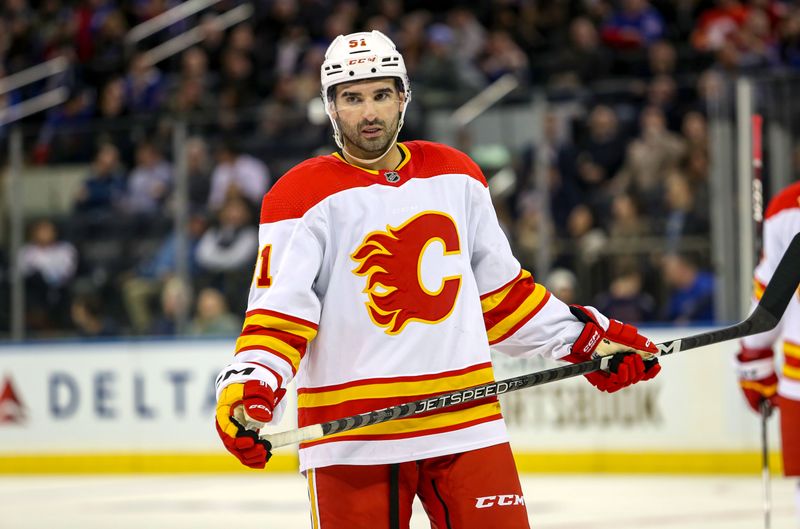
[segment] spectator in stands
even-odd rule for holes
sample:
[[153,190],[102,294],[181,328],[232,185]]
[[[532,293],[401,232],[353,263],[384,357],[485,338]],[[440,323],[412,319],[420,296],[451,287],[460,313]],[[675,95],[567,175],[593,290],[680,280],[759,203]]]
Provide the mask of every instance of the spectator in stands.
[[60,0],[56,1],[50,1],[38,2],[38,6],[37,11],[34,16],[34,25],[43,53],[46,55],[64,42],[68,42],[72,39],[74,28],[73,20],[74,14],[73,7]]
[[220,81],[220,91],[226,93],[236,101],[235,107],[250,107],[258,101],[258,95],[256,90],[255,75],[252,60],[246,53],[235,49],[227,48],[222,55],[222,65]]
[[579,88],[584,87],[588,84],[606,77],[610,74],[612,64],[610,52],[600,43],[598,31],[590,19],[586,17],[576,17],[570,24],[568,45],[554,54],[549,69],[549,84],[554,87],[565,88]]
[[[301,101],[297,99],[298,95],[296,88],[297,78],[288,74],[277,78],[273,93],[259,111],[258,127],[248,140],[242,142],[241,147],[263,159],[284,155],[289,156],[302,155],[317,146],[320,142],[319,128],[308,123],[307,114],[307,101]],[[303,129],[305,134],[298,135],[292,132]],[[320,76],[317,68],[316,77]],[[319,97],[318,90],[315,97]]]
[[125,208],[127,212],[138,215],[151,216],[161,213],[161,207],[170,191],[172,184],[172,170],[170,164],[165,160],[157,147],[148,141],[143,141],[136,147],[136,165],[129,175],[125,201]]
[[164,91],[165,87],[164,78],[160,70],[150,63],[146,53],[138,52],[131,58],[127,74],[124,79],[124,87],[126,103],[132,113],[145,114],[156,112],[162,105],[165,95]]
[[224,297],[221,292],[213,288],[205,288],[199,291],[196,308],[196,314],[189,327],[187,334],[197,336],[234,336],[242,330],[242,320],[233,314],[228,308]]
[[694,110],[685,113],[682,120],[681,132],[686,143],[686,147],[687,151],[698,149],[708,150],[709,142],[707,121],[703,113]]
[[618,171],[622,165],[625,155],[626,142],[620,130],[617,115],[611,107],[603,105],[599,105],[593,108],[588,118],[588,134],[578,145],[576,158],[577,166],[577,183],[584,196],[592,199],[600,197],[607,184]]
[[667,40],[658,40],[647,49],[648,57],[646,76],[650,78],[658,76],[667,76],[672,77],[676,73],[677,59],[677,52],[673,43]]
[[642,213],[640,205],[632,194],[623,192],[615,195],[612,200],[611,209],[611,219],[608,228],[610,245],[619,248],[629,247],[639,239],[651,234],[650,218]]
[[96,141],[102,143],[111,143],[118,148],[123,163],[128,166],[132,165],[135,161],[135,148],[128,120],[129,115],[125,100],[125,94],[124,83],[122,77],[116,77],[108,81],[101,90],[95,116],[95,123]]
[[265,164],[252,156],[242,153],[233,141],[226,140],[217,145],[216,151],[217,164],[213,171],[208,206],[213,211],[219,211],[227,200],[234,197],[245,198],[253,208],[260,208],[261,201],[269,186],[270,174]]
[[85,338],[99,338],[115,336],[119,334],[119,327],[117,323],[105,309],[101,297],[94,293],[84,293],[76,296],[73,301],[71,307],[71,317],[74,325],[79,336]]
[[427,30],[427,47],[428,51],[421,59],[416,72],[415,79],[421,86],[421,101],[424,105],[432,107],[439,106],[445,103],[461,104],[477,92],[484,83],[481,74],[470,64],[460,60],[454,52],[455,35],[452,29],[445,24],[434,24]]
[[651,80],[647,87],[645,106],[653,106],[659,108],[663,113],[666,120],[666,127],[674,131],[679,130],[681,122],[681,117],[683,110],[679,102],[677,84],[673,77],[666,75],[658,75]]
[[571,211],[568,221],[567,227],[569,238],[575,245],[575,257],[577,261],[582,264],[591,266],[595,264],[600,257],[607,242],[607,237],[601,228],[597,225],[595,217],[590,207],[584,204],[580,204]]
[[548,112],[544,117],[543,140],[538,141],[523,151],[513,199],[513,210],[518,216],[532,209],[541,207],[538,202],[542,197],[532,197],[531,193],[541,192],[536,186],[537,178],[536,172],[539,168],[536,157],[541,155],[546,157],[547,181],[549,196],[549,213],[552,218],[553,227],[559,235],[565,235],[568,216],[580,200],[576,182],[575,148],[570,142],[562,122],[556,113]]
[[44,219],[32,223],[29,228],[28,242],[21,247],[16,260],[25,282],[26,310],[27,327],[32,330],[43,331],[63,328],[67,321],[67,312],[69,305],[69,291],[70,281],[75,277],[78,263],[78,254],[74,245],[66,241],[59,241],[56,228],[52,221]]
[[796,7],[789,7],[788,12],[780,27],[779,49],[782,60],[786,65],[794,69],[800,68],[800,8]]
[[[478,20],[474,12],[465,6],[457,6],[449,11],[447,15],[447,23],[453,31],[453,51],[460,60],[464,62],[473,63],[477,59],[485,45],[486,39],[486,30]],[[401,2],[394,2],[399,5]]]
[[663,258],[662,271],[665,282],[671,289],[671,293],[665,308],[663,316],[666,320],[683,325],[696,322],[708,322],[713,321],[714,312],[713,308],[714,278],[711,273],[700,269],[695,259],[686,253],[669,253]]
[[201,136],[193,136],[188,139],[185,144],[185,149],[187,169],[188,191],[188,195],[189,209],[193,211],[200,211],[205,209],[208,204],[208,200],[211,188],[211,161],[207,143]]
[[216,85],[217,80],[215,76],[216,74],[209,71],[207,52],[200,47],[192,47],[183,52],[181,56],[181,66],[179,74],[180,81],[192,81],[199,82],[205,90],[212,90]]
[[87,66],[87,81],[94,86],[103,86],[112,78],[124,75],[126,63],[125,37],[129,28],[122,12],[118,10],[114,10],[107,15],[98,29],[94,42],[95,46],[93,55]]
[[200,239],[196,252],[196,257],[200,268],[204,273],[201,281],[206,285],[216,287],[223,292],[230,306],[238,311],[246,300],[242,300],[241,293],[252,279],[252,265],[256,256],[258,247],[258,229],[251,219],[251,209],[243,198],[230,198],[224,204],[218,215],[218,222],[206,231]]
[[[177,274],[178,244],[177,232],[173,231],[161,244],[153,255],[137,265],[136,269],[121,280],[122,295],[128,317],[132,325],[134,332],[142,334],[148,332],[153,326],[152,315],[152,306],[168,281]],[[209,226],[204,214],[197,210],[190,215],[188,226],[187,241],[188,245],[187,250],[188,257],[187,270],[190,277],[194,277],[198,273],[197,248],[200,238]]]
[[48,111],[45,122],[39,132],[34,152],[34,161],[41,164],[46,162],[57,163],[79,162],[85,161],[91,156],[92,138],[87,125],[94,114],[93,100],[88,91],[81,89],[75,89],[69,95],[67,100],[60,106],[55,107]]
[[528,58],[522,50],[514,41],[509,33],[505,31],[494,31],[489,34],[484,51],[479,61],[480,68],[489,82],[493,82],[506,74],[514,74],[520,81],[529,82],[529,65]]
[[748,7],[737,0],[716,0],[716,5],[707,9],[700,14],[691,36],[691,42],[696,49],[705,52],[719,50],[726,44],[729,36],[733,33],[743,24],[747,17]]
[[697,206],[688,178],[679,170],[670,170],[666,178],[664,201],[666,208],[666,219],[664,234],[667,240],[666,245],[668,251],[675,251],[680,247],[683,237],[695,235],[704,235],[708,233],[709,228],[707,212],[707,208],[702,205]]
[[641,200],[648,211],[656,211],[662,202],[665,172],[678,164],[685,152],[685,144],[680,136],[668,130],[664,114],[660,108],[653,106],[647,106],[640,115],[640,134],[628,145],[624,165],[614,179],[614,188],[634,193]]
[[732,36],[732,41],[739,51],[738,58],[738,65],[740,69],[754,69],[780,65],[780,54],[777,40],[771,30],[769,17],[763,9],[751,7],[744,22]]
[[192,292],[191,288],[176,277],[171,277],[164,284],[161,294],[161,309],[154,319],[149,330],[149,334],[157,336],[170,336],[175,335],[178,331],[178,323],[180,318],[186,316],[189,312],[192,301]]
[[578,303],[579,299],[577,292],[578,283],[575,274],[569,270],[564,268],[556,268],[549,273],[544,283],[547,289],[555,296],[564,303],[569,304]]
[[638,323],[652,321],[656,312],[655,300],[648,294],[642,291],[642,275],[636,268],[631,267],[620,272],[613,278],[607,291],[597,296],[593,306],[609,317],[622,321],[629,321]]
[[119,153],[114,145],[106,143],[99,147],[88,177],[79,191],[75,205],[77,211],[105,214],[117,210],[121,205],[126,186],[124,173],[120,164]]
[[602,30],[603,41],[612,48],[619,49],[644,49],[664,35],[664,22],[659,12],[646,0],[621,0],[619,9],[615,10],[611,16],[605,23]]
[[185,78],[180,80],[178,84],[171,95],[168,106],[172,113],[181,116],[190,118],[197,118],[198,114],[209,113],[214,109],[214,103],[212,93],[205,88],[201,79],[195,78]]

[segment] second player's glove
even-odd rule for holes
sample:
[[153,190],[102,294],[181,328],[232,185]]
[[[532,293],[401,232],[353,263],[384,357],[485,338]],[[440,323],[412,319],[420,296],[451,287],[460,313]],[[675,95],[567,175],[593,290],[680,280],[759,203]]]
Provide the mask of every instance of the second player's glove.
[[226,449],[239,459],[241,463],[252,468],[263,469],[271,456],[270,447],[268,443],[259,439],[258,430],[273,419],[273,412],[285,393],[285,389],[274,390],[265,380],[253,379],[232,383],[222,388],[217,398],[216,419],[216,429]]
[[[640,334],[634,326],[614,320],[609,321],[608,329],[604,329],[592,309],[572,304],[569,309],[575,317],[584,324],[583,330],[571,347],[571,353],[562,359],[574,363],[589,361],[600,344],[604,343],[602,355],[614,354],[609,364],[609,371],[596,371],[585,375],[588,381],[599,390],[611,393],[641,381],[652,379],[662,370],[656,356],[658,350],[653,342]],[[614,351],[608,352],[609,346],[613,347]]]
[[735,365],[740,387],[748,404],[755,412],[760,413],[760,404],[766,399],[773,407],[777,406],[777,390],[778,380],[774,370],[774,351],[770,348],[748,348],[743,346],[736,357]]

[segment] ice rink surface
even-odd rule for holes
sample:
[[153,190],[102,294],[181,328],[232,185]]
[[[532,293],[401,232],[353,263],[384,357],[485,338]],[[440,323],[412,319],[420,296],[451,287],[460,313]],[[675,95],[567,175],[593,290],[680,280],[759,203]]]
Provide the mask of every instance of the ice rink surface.
[[[217,529],[241,527],[271,529],[306,529],[310,528],[305,481],[300,475],[263,475],[103,476],[50,477],[4,476],[0,479],[0,529]],[[593,476],[536,475],[523,477],[523,486],[533,529],[756,529],[763,526],[761,477]],[[772,529],[796,529],[793,506],[794,482],[776,477],[772,483],[773,505]],[[418,529],[430,527],[420,506],[416,503],[411,528]],[[370,529],[368,522],[362,529]]]

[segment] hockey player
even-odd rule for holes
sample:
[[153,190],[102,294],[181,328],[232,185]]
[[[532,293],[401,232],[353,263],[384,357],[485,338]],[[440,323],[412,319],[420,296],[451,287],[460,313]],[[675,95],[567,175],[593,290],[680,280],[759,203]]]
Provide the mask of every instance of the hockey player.
[[[768,400],[772,406],[780,407],[780,416],[784,475],[789,476],[800,476],[800,290],[792,299],[777,327],[771,331],[744,338],[735,362],[740,384],[747,402],[752,409],[759,413],[762,400]],[[763,225],[763,247],[762,258],[754,271],[754,302],[759,300],[777,265],[795,234],[800,233],[800,181],[784,189],[771,200],[765,213]],[[784,360],[780,375],[776,376],[773,347],[778,340],[782,342]],[[800,482],[794,499],[800,520]]]
[[[265,423],[278,420],[285,406],[285,386],[296,376],[300,427],[493,381],[490,347],[515,356],[540,355],[575,362],[588,360],[603,337],[619,345],[612,370],[586,376],[599,390],[612,392],[658,374],[654,345],[632,326],[609,320],[591,307],[566,306],[533,280],[513,256],[493,211],[484,175],[469,157],[447,146],[423,141],[396,143],[411,93],[402,56],[388,37],[376,31],[338,36],[328,49],[321,70],[322,94],[340,151],[303,162],[286,173],[265,196],[262,205],[259,254],[243,330],[237,342],[235,360],[217,377],[217,430],[227,449],[248,466],[262,469],[271,454],[254,433]],[[488,399],[355,430],[300,444],[300,466],[308,481],[313,528],[331,529],[407,529],[414,496],[419,496],[434,527],[456,529],[529,528],[525,504],[497,398]]]

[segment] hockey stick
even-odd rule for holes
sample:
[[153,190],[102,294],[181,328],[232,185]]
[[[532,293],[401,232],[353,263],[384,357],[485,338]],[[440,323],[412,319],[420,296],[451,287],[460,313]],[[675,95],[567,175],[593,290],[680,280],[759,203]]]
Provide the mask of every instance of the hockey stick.
[[[330,435],[388,421],[407,417],[460,404],[582,375],[607,368],[612,354],[584,362],[562,366],[472,387],[412,402],[275,434],[260,434],[260,439],[268,443],[270,449],[306,441],[314,440]],[[800,233],[793,239],[776,269],[757,306],[747,319],[732,326],[658,344],[659,357],[764,332],[773,329],[780,320],[792,296],[800,283]]]
[[764,529],[771,529],[771,480],[769,462],[767,429],[768,431],[768,420],[772,411],[770,401],[765,399],[761,401],[759,408],[760,413],[761,431],[762,480],[763,496]]

